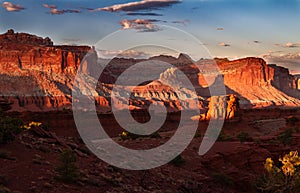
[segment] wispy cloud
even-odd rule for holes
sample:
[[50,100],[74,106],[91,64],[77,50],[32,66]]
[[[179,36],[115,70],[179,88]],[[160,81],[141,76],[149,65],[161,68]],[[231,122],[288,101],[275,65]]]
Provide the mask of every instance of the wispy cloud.
[[133,16],[163,16],[163,14],[160,14],[148,12],[127,12],[126,15]]
[[219,27],[215,29],[219,31],[225,30],[224,29],[223,27]]
[[300,42],[296,43],[289,43],[291,42],[287,43],[283,46],[290,48],[300,47]]
[[108,59],[116,57],[123,58],[131,58],[142,59],[149,58],[150,56],[150,55],[142,51],[132,50],[124,50],[126,51],[120,50],[97,50],[98,56],[101,58]]
[[131,2],[122,4],[118,4],[106,7],[93,9],[95,10],[93,11],[102,11],[115,12],[126,11],[126,12],[130,11],[135,12],[133,11],[146,10],[155,9],[165,7],[167,7],[180,2],[182,1],[178,0],[140,0],[142,1]]
[[129,20],[125,19],[120,22],[123,28],[122,29],[124,30],[129,29],[133,29],[137,30],[141,32],[154,32],[160,30],[160,29],[157,25],[153,24],[153,22],[157,22],[161,20],[149,20],[141,19]]
[[2,5],[7,11],[11,12],[15,12],[20,11],[24,9],[26,9],[20,5],[14,4],[10,2],[3,2]]
[[78,42],[82,40],[78,38],[66,38],[62,39],[64,42],[64,44],[71,45],[77,45],[77,41]]
[[43,4],[43,7],[48,8],[50,9],[50,13],[54,15],[59,15],[67,13],[81,13],[81,11],[77,9],[65,9],[61,10],[57,9],[57,6],[55,5]]
[[289,42],[285,44],[275,44],[275,45],[287,48],[296,48],[300,47],[300,42],[292,43],[293,42]]
[[55,5],[43,4],[43,7],[52,9],[56,9],[58,7]]
[[217,45],[225,47],[229,47],[231,45],[224,42],[221,42]]
[[190,20],[186,19],[187,20],[180,20],[172,21],[172,23],[185,25],[185,26],[190,23]]

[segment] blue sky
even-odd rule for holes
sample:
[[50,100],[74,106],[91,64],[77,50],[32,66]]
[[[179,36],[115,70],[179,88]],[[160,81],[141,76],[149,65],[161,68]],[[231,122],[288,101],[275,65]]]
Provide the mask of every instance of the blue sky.
[[[221,57],[238,58],[246,56],[267,56],[270,60],[274,57],[282,57],[294,55],[298,56],[300,52],[300,0],[181,0],[143,0],[147,3],[141,5],[141,0],[111,0],[107,1],[101,0],[67,0],[61,1],[55,0],[51,1],[35,0],[13,0],[6,4],[2,0],[2,7],[0,11],[0,33],[12,28],[19,32],[28,32],[44,37],[49,36],[57,44],[82,44],[93,45],[106,36],[118,30],[128,31],[148,37],[155,35],[159,36],[160,31],[165,29],[160,25],[172,26],[191,34],[203,43],[213,57]],[[55,5],[56,9],[47,8],[42,4]],[[109,10],[113,6],[118,4],[121,9]],[[178,43],[178,47],[184,45]],[[197,55],[196,51],[191,55]],[[117,45],[114,49],[119,50]],[[127,5],[131,2],[137,3]],[[116,44],[121,41],[122,40],[117,40]]]

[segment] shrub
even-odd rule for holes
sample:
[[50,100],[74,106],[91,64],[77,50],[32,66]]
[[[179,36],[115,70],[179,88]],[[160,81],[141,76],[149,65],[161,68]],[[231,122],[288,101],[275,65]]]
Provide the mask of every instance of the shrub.
[[176,156],[172,161],[169,162],[172,164],[178,167],[183,165],[185,162],[184,158],[180,155]]
[[288,124],[289,124],[293,126],[294,124],[295,126],[295,123],[299,120],[297,118],[293,116],[290,116],[286,118],[287,125]]
[[198,131],[197,131],[194,136],[194,138],[200,138],[201,137],[201,133]]
[[77,169],[76,163],[77,159],[74,153],[70,150],[65,150],[61,153],[60,157],[61,163],[56,169],[56,170],[59,174],[57,177],[58,179],[63,181],[64,182],[69,183],[73,182],[78,179],[79,175],[78,168]]
[[238,138],[240,142],[244,142],[248,140],[249,140],[249,134],[246,132],[241,132],[237,135],[237,139]]
[[293,131],[290,127],[289,129],[287,129],[280,134],[277,138],[277,140],[278,140],[284,144],[285,145],[291,145],[292,143],[292,137]]
[[139,135],[124,131],[119,135],[122,140],[127,140],[131,139],[134,140],[138,138],[150,137],[151,138],[161,138],[160,134],[158,133],[160,132],[155,132],[149,135],[143,136],[145,135]]
[[155,132],[151,134],[150,137],[150,138],[154,138],[158,139],[162,137],[160,136],[159,132]]
[[271,158],[267,158],[264,165],[266,172],[258,181],[257,186],[258,191],[265,193],[278,192],[299,193],[300,183],[300,170],[299,172],[300,159],[297,151],[291,151],[290,153],[283,156],[283,158],[278,158],[281,163],[281,167],[279,167],[275,166],[274,162]]
[[225,132],[221,131],[219,136],[218,137],[217,141],[231,141],[233,139],[232,136],[229,135],[224,133]]
[[22,131],[23,122],[21,119],[8,117],[0,117],[0,144],[8,143],[9,142],[14,140],[16,135]]
[[214,173],[212,176],[213,178],[216,182],[225,186],[230,186],[234,184],[234,182],[232,178],[232,177],[229,176],[223,173]]

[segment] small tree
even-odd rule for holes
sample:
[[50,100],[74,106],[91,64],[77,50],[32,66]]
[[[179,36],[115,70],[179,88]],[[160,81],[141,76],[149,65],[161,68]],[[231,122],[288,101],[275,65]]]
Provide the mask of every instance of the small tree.
[[77,169],[76,163],[77,159],[74,153],[70,150],[65,150],[60,154],[61,163],[56,169],[56,171],[60,174],[56,177],[58,177],[58,179],[64,181],[62,182],[70,183],[75,181],[79,176],[78,167]]
[[279,159],[281,163],[281,167],[277,167],[274,163],[274,162],[271,158],[267,158],[265,163],[264,165],[265,169],[267,172],[258,183],[258,190],[265,193],[271,193],[276,192],[281,193],[285,192],[290,193],[297,193],[299,192],[300,184],[300,173],[299,168],[300,162],[300,158],[297,151],[292,151],[288,154],[284,155],[284,157]]
[[1,104],[0,106],[0,144],[7,143],[14,140],[16,135],[20,133],[22,130],[23,122],[21,119],[9,117],[10,116],[5,116],[2,110]]

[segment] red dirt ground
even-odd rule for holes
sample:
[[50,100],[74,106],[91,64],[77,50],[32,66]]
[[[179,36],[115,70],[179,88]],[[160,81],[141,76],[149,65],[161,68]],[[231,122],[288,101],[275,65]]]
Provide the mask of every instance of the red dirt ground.
[[[293,125],[286,124],[284,118],[292,115],[300,120],[299,110],[261,109],[254,110],[242,110],[240,122],[228,122],[224,125],[220,139],[206,155],[198,156],[198,150],[203,137],[195,137],[186,150],[181,155],[186,162],[179,166],[170,163],[160,167],[145,171],[132,171],[116,168],[107,164],[88,152],[81,140],[75,126],[71,112],[25,113],[11,113],[11,116],[21,117],[25,122],[34,121],[42,122],[50,126],[50,131],[55,133],[59,139],[67,143],[77,151],[77,165],[81,174],[80,180],[70,184],[63,183],[55,178],[57,174],[55,169],[60,162],[60,153],[65,147],[59,143],[38,136],[29,131],[25,131],[18,135],[16,140],[6,145],[0,145],[0,153],[5,153],[9,159],[0,157],[0,184],[2,183],[13,192],[97,192],[186,192],[215,193],[228,192],[232,193],[239,192],[256,192],[254,185],[258,177],[264,173],[263,165],[266,158],[271,156],[274,160],[291,150],[300,150],[300,122]],[[172,136],[177,126],[173,119],[179,115],[173,114],[159,133],[162,138],[142,138],[122,141],[118,136],[123,130],[115,123],[113,115],[99,115],[102,124],[110,135],[123,146],[137,148],[148,148],[160,145]],[[287,128],[293,128],[293,140],[291,145],[284,145],[275,137]],[[237,136],[240,132],[246,132],[250,135],[246,142],[240,142]],[[208,124],[201,122],[198,128],[198,133],[203,136]]]

